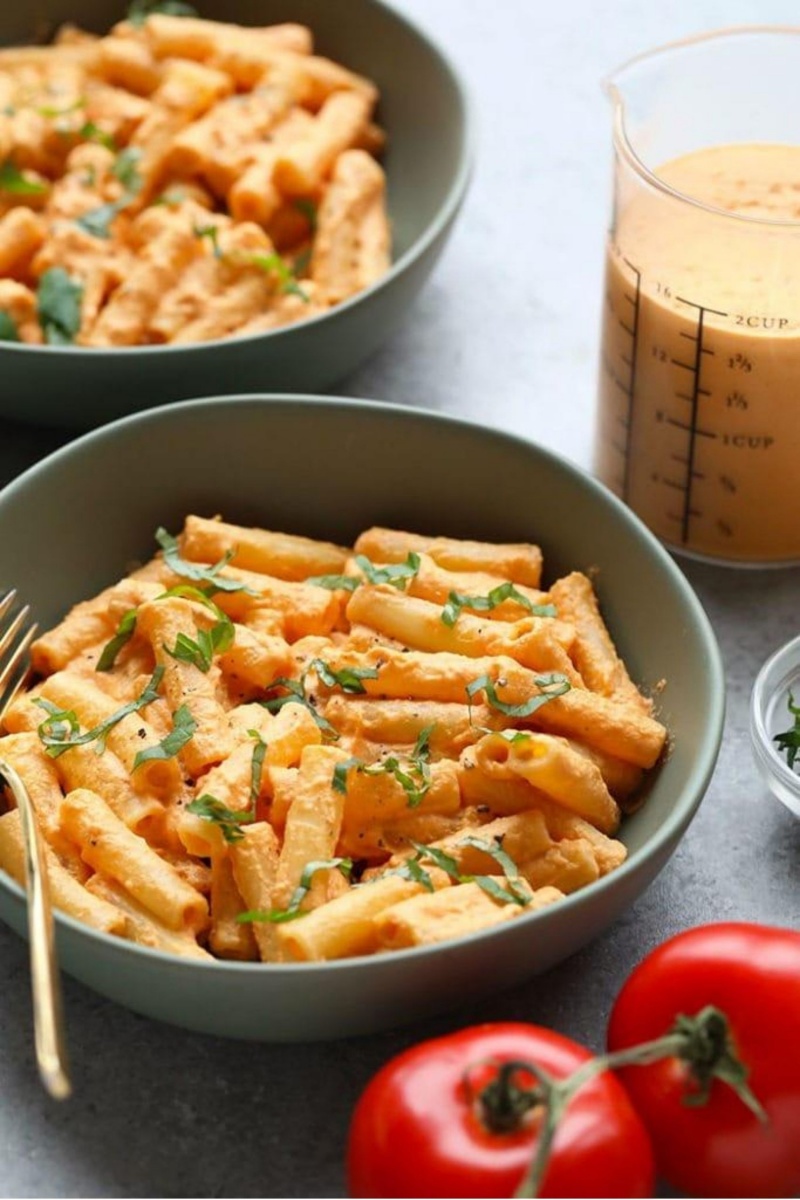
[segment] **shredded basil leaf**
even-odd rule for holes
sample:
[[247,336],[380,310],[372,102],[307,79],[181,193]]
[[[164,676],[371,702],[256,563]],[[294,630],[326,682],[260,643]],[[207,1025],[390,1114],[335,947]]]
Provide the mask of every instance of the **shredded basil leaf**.
[[380,773],[391,774],[402,787],[406,794],[408,807],[413,808],[418,807],[430,787],[430,778],[429,771],[426,765],[411,764],[411,770],[419,775],[417,781],[410,772],[403,769],[403,765],[397,758],[390,756],[381,763],[370,766],[364,768],[364,773],[371,776]]
[[[39,697],[33,702],[48,714],[48,720],[43,723],[36,729],[40,739],[44,740],[43,731],[47,730],[47,736],[55,743],[60,744],[79,734],[80,730],[80,724],[76,713],[72,710],[64,710],[46,699]],[[58,757],[55,753],[50,757]]]
[[354,576],[330,574],[321,576],[310,577],[304,582],[314,585],[323,587],[332,590],[342,589],[352,593],[362,582],[361,578]]
[[458,844],[473,847],[492,857],[501,866],[508,885],[504,887],[491,875],[470,875],[461,872],[456,858],[434,846],[430,846],[411,840],[410,844],[416,852],[415,858],[417,862],[428,860],[445,873],[456,884],[474,882],[491,897],[501,903],[514,903],[522,907],[528,906],[532,897],[519,886],[521,878],[517,866],[497,842],[490,843],[476,837],[467,837]]
[[327,719],[317,711],[313,703],[306,693],[305,686],[305,672],[299,681],[283,677],[278,677],[264,690],[271,692],[278,688],[285,689],[286,694],[268,698],[257,702],[272,713],[278,713],[286,704],[295,703],[303,705],[309,712],[317,725],[326,735],[334,740],[339,740],[339,734]]
[[140,751],[135,756],[132,768],[133,772],[145,762],[156,760],[166,760],[175,757],[192,738],[197,728],[197,723],[186,705],[181,705],[176,711],[173,718],[173,728],[160,743]]
[[536,605],[509,581],[494,588],[485,596],[471,596],[451,591],[446,604],[441,613],[441,621],[449,627],[453,627],[464,608],[479,612],[489,612],[510,598],[522,606],[531,614],[535,616],[552,618],[556,616],[556,607],[550,604]]
[[88,211],[81,216],[76,218],[75,223],[87,233],[96,238],[105,239],[110,238],[110,224],[122,210],[130,202],[122,199],[117,201],[106,203]]
[[188,599],[204,605],[212,611],[219,617],[223,615],[222,611],[212,598],[218,589],[212,585],[202,588],[189,584],[179,584],[166,590],[154,599],[159,600],[174,597]]
[[186,805],[186,811],[190,812],[205,820],[215,824],[219,827],[226,842],[233,843],[240,841],[245,836],[241,826],[252,822],[255,818],[255,813],[251,811],[240,811],[232,810],[210,794],[206,793]]
[[215,591],[234,593],[241,592],[255,597],[261,594],[242,583],[219,575],[235,555],[235,551],[230,550],[215,564],[209,567],[187,561],[180,554],[178,540],[160,526],[154,537],[162,550],[165,563],[173,573],[187,579],[211,585]]
[[345,760],[335,766],[332,782],[333,788],[343,794],[347,792],[347,773],[352,769],[369,776],[384,774],[392,775],[406,793],[408,806],[412,809],[420,804],[431,786],[431,778],[429,764],[430,753],[428,742],[434,726],[432,725],[421,730],[409,760],[403,761],[392,755],[381,762],[370,764],[356,757]]
[[380,672],[375,668],[350,668],[346,667],[339,671],[334,671],[322,659],[316,658],[309,664],[316,672],[320,680],[329,688],[339,687],[346,694],[366,694],[366,689],[361,680],[378,678]]
[[126,612],[121,618],[114,635],[104,647],[98,660],[95,670],[99,672],[104,672],[112,669],[120,652],[133,636],[137,621],[137,609],[134,608]]
[[492,875],[477,875],[472,877],[464,876],[464,882],[474,882],[493,899],[504,904],[513,903],[525,908],[530,902],[530,896],[520,890],[515,889],[510,882],[505,888]]
[[213,255],[217,260],[222,259],[223,253],[219,243],[219,231],[217,225],[211,225],[199,226],[195,225],[193,231],[195,236],[200,239],[207,238],[211,244]]
[[49,757],[56,758],[71,748],[97,741],[96,752],[101,755],[104,751],[109,733],[120,721],[158,699],[158,691],[164,672],[164,667],[158,666],[140,695],[86,733],[81,734],[78,719],[73,710],[62,710],[40,698],[33,701],[48,713],[48,718],[36,729]]
[[[499,736],[511,744],[516,745],[526,741],[529,741],[531,737],[530,733],[523,731],[510,729],[506,729],[499,732]],[[487,733],[495,733],[499,731],[494,730],[486,730]]]
[[[177,636],[175,646],[171,649],[165,646],[167,653],[176,660],[192,664],[205,674],[210,670],[215,653],[224,654],[234,642],[235,632],[233,621],[218,608],[219,618],[208,630],[198,629],[196,641],[181,631]],[[206,600],[206,604],[211,604],[216,609],[212,601]]]
[[420,864],[419,856],[415,856],[400,866],[383,873],[382,877],[395,875],[420,884],[426,890],[432,893],[435,889],[430,875]]
[[293,259],[291,269],[292,273],[296,276],[302,275],[308,270],[311,259],[311,247],[306,247]]
[[366,764],[363,760],[357,757],[352,757],[338,763],[335,767],[332,779],[332,788],[342,794],[347,794],[347,777],[348,773],[352,768],[361,771]]
[[496,687],[501,685],[495,685],[488,675],[484,675],[472,681],[466,688],[470,711],[475,695],[481,691],[485,691],[487,701],[493,708],[507,716],[520,717],[528,717],[552,699],[562,695],[571,690],[571,684],[564,675],[558,672],[553,672],[548,674],[535,676],[534,681],[541,691],[524,703],[514,705],[503,702],[498,697]]
[[800,751],[800,705],[795,704],[793,693],[789,692],[787,703],[787,709],[794,719],[792,727],[774,736],[773,740],[777,743],[778,750],[785,755],[788,767],[793,770]]
[[268,747],[266,742],[257,730],[248,730],[248,735],[256,741],[253,751],[251,766],[250,795],[251,805],[255,806],[260,795],[264,759]]
[[199,14],[194,7],[183,0],[132,0],[125,18],[136,27],[141,27],[149,16],[155,14],[160,14],[181,17],[195,17]]
[[490,842],[475,836],[468,836],[460,841],[460,845],[472,847],[491,857],[501,867],[508,884],[507,888],[503,888],[490,876],[473,876],[472,879],[488,894],[504,903],[514,902],[523,907],[530,903],[531,896],[519,886],[521,878],[518,867],[511,857],[503,849],[499,840],[494,839]]
[[57,118],[71,113],[86,106],[86,97],[80,97],[71,104],[64,108],[60,109],[53,106],[44,106],[37,109],[38,114],[47,118]]
[[461,882],[462,877],[459,872],[457,860],[453,857],[440,849],[410,840],[410,844],[415,850],[419,859],[427,859],[444,872],[456,883]]
[[100,127],[93,121],[86,121],[77,132],[77,136],[83,140],[101,145],[113,152],[117,150],[117,143],[112,135]]
[[414,552],[410,552],[404,563],[389,564],[383,567],[377,568],[366,555],[356,555],[354,560],[362,571],[370,584],[390,584],[401,590],[405,590],[408,580],[416,576],[421,566],[420,556]]
[[276,274],[280,284],[280,289],[283,293],[296,295],[308,304],[310,296],[299,284],[293,271],[279,254],[277,252],[267,255],[252,254],[248,256],[248,261],[253,265],[268,274]]
[[83,286],[71,278],[62,267],[53,267],[44,272],[40,279],[37,294],[37,307],[38,317],[46,342],[59,345],[71,344],[80,328],[81,320],[81,305],[83,294]]
[[411,757],[413,761],[420,762],[430,762],[430,739],[436,727],[435,722],[422,728],[417,737]]
[[311,231],[313,234],[317,229],[318,208],[314,201],[306,197],[299,197],[294,200],[293,207],[305,217],[309,223]]
[[337,869],[349,880],[353,869],[353,861],[349,858],[332,858],[307,863],[302,873],[300,881],[285,909],[255,910],[240,913],[235,920],[240,923],[284,923],[306,915],[301,906],[311,888],[314,876],[318,871]]
[[172,207],[182,203],[186,200],[187,196],[186,190],[178,186],[169,188],[151,202],[153,206],[158,206],[163,205]]
[[142,151],[139,147],[129,146],[119,152],[111,168],[111,172],[122,184],[126,192],[126,199],[129,203],[142,188],[142,180],[138,170],[138,166],[142,156]]
[[20,195],[42,195],[48,191],[47,185],[27,178],[20,169],[16,167],[12,161],[6,160],[0,166],[0,191]]
[[124,186],[125,192],[118,200],[103,204],[85,213],[76,219],[76,223],[92,236],[103,239],[110,238],[110,225],[119,213],[130,206],[141,188],[142,182],[137,167],[142,151],[136,147],[128,147],[118,154],[110,171]]
[[19,342],[20,338],[19,333],[11,315],[6,310],[0,310],[0,341],[6,341]]

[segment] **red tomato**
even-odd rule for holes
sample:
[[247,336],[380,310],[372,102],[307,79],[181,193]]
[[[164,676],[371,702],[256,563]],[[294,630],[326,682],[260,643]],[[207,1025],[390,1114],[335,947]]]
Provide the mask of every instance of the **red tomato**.
[[693,1089],[693,1076],[685,1063],[674,1057],[650,1065],[626,1068],[619,1072],[636,1108],[651,1132],[660,1174],[693,1197],[789,1197],[800,1192],[800,933],[755,925],[730,923],[704,926],[675,936],[651,953],[628,978],[611,1014],[608,1044],[612,1052],[666,1034],[680,1014],[693,1015],[710,1004],[727,1015],[733,1050],[749,1070],[747,1083],[768,1114],[769,1124],[763,1124],[730,1087],[715,1078],[705,1106],[686,1105],[684,1097]]
[[[563,1079],[592,1057],[583,1047],[547,1029],[520,1023],[498,1023],[474,1027],[417,1045],[393,1059],[373,1078],[358,1102],[350,1128],[348,1155],[349,1194],[354,1197],[512,1197],[533,1157],[540,1122],[539,1110],[524,1117],[518,1130],[491,1133],[481,1119],[477,1092],[498,1074],[492,1063],[519,1061],[535,1063],[556,1079]],[[652,1151],[647,1134],[619,1081],[607,1073],[588,1082],[571,1101],[557,1133],[540,1195],[552,1197],[652,1197],[654,1178]],[[519,1071],[518,1080],[532,1085],[533,1077]]]

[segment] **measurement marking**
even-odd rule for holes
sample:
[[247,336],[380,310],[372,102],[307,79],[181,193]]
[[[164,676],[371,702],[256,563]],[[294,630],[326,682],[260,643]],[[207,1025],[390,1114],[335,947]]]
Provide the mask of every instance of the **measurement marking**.
[[636,368],[641,300],[641,273],[629,260],[622,258],[635,277],[635,286],[633,298],[627,292],[623,293],[632,306],[633,312],[631,335],[631,357],[628,363],[630,370],[627,411],[626,438],[626,450],[624,464],[624,477],[621,497],[626,503],[629,499],[631,483],[633,431],[634,423],[634,406],[636,386]]
[[[670,455],[671,459],[679,464],[684,466],[688,465],[688,458],[674,453]],[[701,480],[705,479],[706,477],[704,473],[693,469],[692,474],[693,478]]]
[[624,456],[626,452],[626,448],[622,443],[612,440],[611,445],[613,449],[617,451],[620,455]]
[[688,364],[682,361],[675,358],[671,358],[671,362],[675,365],[682,368],[691,371],[695,370],[692,364]]
[[618,424],[623,428],[627,430],[629,427],[629,421],[627,417],[623,414],[618,414],[616,419]]
[[[683,297],[677,296],[677,300],[690,306],[697,309],[700,314],[710,313],[724,317],[728,317],[729,313],[721,310],[715,310],[707,306],[689,300]],[[698,329],[698,340],[702,341],[702,316]]]
[[619,378],[616,374],[612,365],[605,355],[602,360],[602,364],[603,368],[614,385],[615,384],[627,397],[628,393],[628,388]]
[[[669,519],[678,523],[682,524],[684,520],[684,513],[678,514],[669,512],[665,514]],[[691,516],[702,517],[703,515],[702,511],[693,508],[689,510]]]
[[693,342],[697,342],[697,336],[684,331],[680,331],[679,336],[687,339]]
[[[713,439],[717,437],[716,433],[695,426],[690,423],[688,424],[671,417],[665,417],[665,422],[692,434],[707,437]],[[688,465],[691,461],[691,456],[686,461]]]
[[716,352],[709,348],[701,348],[701,353],[711,356],[715,356]]
[[620,356],[620,360],[632,369],[633,365],[632,360],[626,356],[621,354]]
[[662,479],[661,481],[664,485],[685,493],[686,488],[686,484],[668,479]]
[[[678,398],[693,401],[693,395],[688,394],[681,392],[674,392],[675,396]],[[711,396],[713,394],[709,389],[697,388],[698,394],[707,397]]]
[[618,318],[618,323],[624,331],[628,333],[632,338],[634,332],[631,326],[628,325],[622,318]]
[[699,515],[691,506],[691,498],[697,440],[697,436],[701,434],[712,437],[716,435],[698,429],[698,419],[701,381],[700,376],[702,359],[704,324],[706,312],[715,312],[719,315],[728,315],[715,310],[707,309],[699,305],[694,305],[698,312],[697,336],[693,380],[693,394],[686,476],[686,486],[683,519],[681,523],[681,539],[684,544],[688,541],[690,518]]

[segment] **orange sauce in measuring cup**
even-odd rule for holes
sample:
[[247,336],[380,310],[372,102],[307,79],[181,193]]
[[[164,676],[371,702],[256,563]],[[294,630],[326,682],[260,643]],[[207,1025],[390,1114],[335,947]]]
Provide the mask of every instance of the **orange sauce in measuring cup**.
[[653,188],[640,191],[620,208],[608,248],[596,462],[597,472],[669,546],[714,559],[743,563],[787,563],[800,560],[800,146],[757,144],[721,146],[700,150],[666,163],[655,174],[677,192],[732,215],[732,219]]

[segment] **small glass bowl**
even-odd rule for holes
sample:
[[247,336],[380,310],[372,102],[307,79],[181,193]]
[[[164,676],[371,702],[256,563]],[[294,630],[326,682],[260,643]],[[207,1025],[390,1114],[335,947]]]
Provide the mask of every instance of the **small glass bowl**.
[[794,719],[788,708],[789,692],[793,694],[795,704],[800,704],[800,637],[796,637],[778,650],[767,660],[757,676],[751,693],[750,724],[752,741],[756,763],[768,788],[795,816],[800,817],[800,775],[788,767],[785,756],[780,753],[774,740],[774,736],[791,728]]

